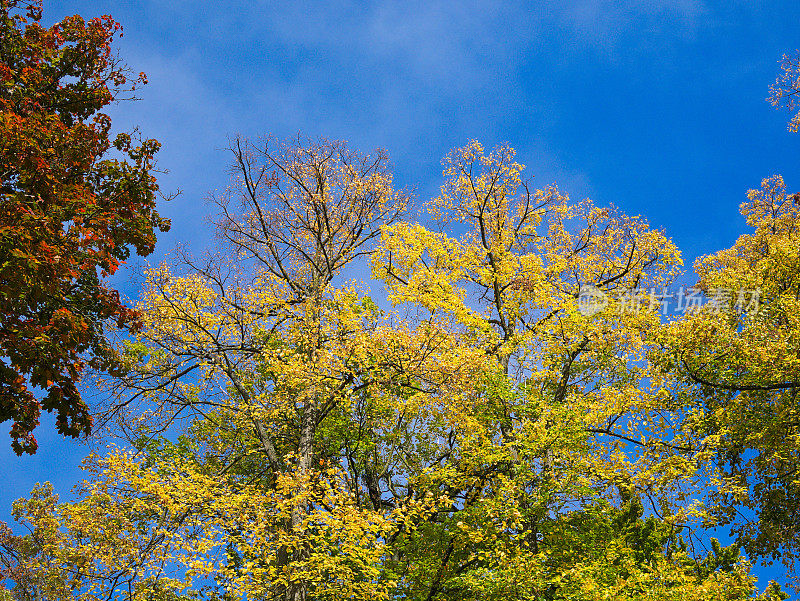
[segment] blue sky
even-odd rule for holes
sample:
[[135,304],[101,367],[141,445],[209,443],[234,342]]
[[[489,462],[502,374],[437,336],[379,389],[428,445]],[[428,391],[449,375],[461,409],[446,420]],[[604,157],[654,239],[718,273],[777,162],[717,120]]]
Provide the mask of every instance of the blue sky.
[[[78,12],[87,18],[108,13],[125,26],[118,48],[126,63],[149,76],[150,84],[140,91],[141,100],[116,106],[110,111],[118,132],[138,125],[143,135],[161,140],[160,166],[170,172],[161,178],[163,190],[183,193],[161,209],[174,223],[149,261],[157,263],[180,243],[200,252],[211,240],[204,198],[227,184],[226,137],[238,133],[246,136],[303,134],[347,140],[363,152],[379,146],[390,151],[397,185],[414,187],[421,202],[438,193],[443,155],[475,137],[488,147],[508,141],[539,187],[555,182],[575,200],[589,196],[599,205],[614,204],[665,229],[683,251],[688,266],[698,256],[727,247],[746,229],[737,207],[762,178],[782,172],[790,189],[800,189],[800,136],[786,133],[787,114],[773,110],[764,100],[782,54],[800,47],[800,2],[665,0],[634,1],[566,0],[559,2],[417,2],[386,0],[379,2],[107,1],[45,2],[45,18],[50,21]],[[15,458],[7,444],[0,444],[4,477],[0,485],[0,520],[8,519],[10,500],[27,494],[36,481],[50,480],[65,495],[79,477],[78,463],[88,448],[52,435],[52,420],[46,418],[37,434],[42,448],[35,457]],[[130,295],[137,293],[129,270],[114,281]],[[1,442],[9,427],[0,428]]]

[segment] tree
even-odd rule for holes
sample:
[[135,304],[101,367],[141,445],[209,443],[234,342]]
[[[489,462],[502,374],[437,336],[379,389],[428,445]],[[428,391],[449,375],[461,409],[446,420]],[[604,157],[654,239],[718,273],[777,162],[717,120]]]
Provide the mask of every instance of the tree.
[[[763,181],[760,190],[751,190],[741,210],[753,232],[741,236],[731,248],[703,258],[695,264],[700,287],[712,301],[705,308],[674,323],[666,339],[668,365],[679,375],[674,390],[692,408],[684,427],[716,438],[716,459],[723,471],[720,475],[720,488],[715,494],[714,513],[720,524],[729,524],[750,556],[780,557],[791,569],[800,549],[800,503],[798,439],[800,432],[798,389],[800,385],[800,208],[796,196],[787,194],[783,178],[775,175]],[[752,511],[753,519],[744,519],[739,509],[743,505]]]
[[[659,312],[649,305],[623,312],[619,297],[638,287],[668,283],[681,261],[673,243],[642,220],[584,202],[574,204],[554,187],[532,190],[507,146],[487,154],[477,142],[455,151],[446,159],[442,195],[429,204],[429,214],[443,222],[439,231],[401,219],[410,198],[393,187],[384,152],[363,156],[337,141],[233,142],[234,181],[218,202],[218,232],[228,245],[204,262],[187,260],[180,275],[164,266],[150,272],[140,305],[142,329],[124,350],[129,370],[108,385],[117,398],[103,416],[123,427],[134,449],[92,458],[77,502],[59,504],[48,488],[16,504],[16,516],[31,533],[0,538],[0,557],[17,584],[14,594],[83,599],[191,596],[212,599],[567,599],[571,598],[748,599],[756,595],[752,578],[736,547],[692,554],[690,497],[704,478],[700,467],[709,456],[693,432],[675,434],[675,414],[646,355],[655,340]],[[361,285],[346,280],[345,266],[370,253],[375,279],[385,282],[393,308],[379,306]],[[578,310],[577,298],[588,283],[608,296],[606,307],[589,315]],[[762,599],[781,598],[773,587]]]
[[145,81],[144,74],[134,75],[112,55],[112,41],[122,28],[109,15],[87,21],[76,15],[44,28],[40,1],[4,0],[0,2],[0,357],[0,422],[12,420],[12,445],[17,453],[33,453],[38,446],[33,435],[41,410],[57,412],[57,429],[64,435],[76,436],[90,432],[92,420],[76,384],[87,366],[109,371],[119,367],[119,357],[104,337],[104,324],[111,319],[123,327],[134,327],[137,316],[104,281],[129,257],[131,246],[140,256],[151,253],[155,242],[154,230],[167,231],[170,224],[155,211],[158,188],[154,175],[154,157],[160,145],[154,140],[137,141],[127,133],[110,140],[110,119],[99,110]]
[[[767,99],[774,107],[783,107],[791,112],[800,107],[797,96],[800,91],[800,52],[793,55],[784,55],[781,61],[781,72],[773,85],[770,86],[770,93]],[[791,117],[788,123],[788,131],[797,132],[800,128],[800,112],[796,112]]]
[[[683,428],[710,440],[720,472],[714,477],[718,486],[711,494],[711,521],[728,526],[751,557],[784,561],[798,585],[795,563],[800,551],[800,492],[798,476],[800,461],[797,450],[800,374],[800,196],[788,193],[782,176],[775,175],[762,181],[759,190],[750,190],[740,209],[752,231],[740,237],[732,247],[697,260],[698,286],[710,301],[702,310],[688,314],[665,331],[663,366],[676,375],[672,393],[688,408]],[[796,54],[783,56],[779,78],[770,88],[769,102],[795,112],[800,84],[800,63]],[[788,130],[798,131],[800,115],[792,114]]]
[[[181,415],[207,416],[220,427],[220,435],[233,446],[216,445],[217,469],[257,452],[268,469],[261,477],[269,487],[285,486],[287,491],[308,480],[330,451],[319,447],[320,432],[342,408],[354,404],[367,387],[404,385],[392,365],[371,365],[370,348],[386,345],[386,329],[377,323],[375,309],[351,288],[336,290],[330,284],[352,261],[366,254],[384,226],[396,220],[407,207],[407,194],[393,189],[387,156],[381,151],[365,156],[350,150],[343,142],[285,143],[268,140],[261,147],[237,138],[231,145],[236,177],[229,191],[215,199],[220,211],[218,231],[229,252],[201,264],[188,261],[189,274],[178,278],[165,268],[151,272],[141,308],[144,326],[138,343],[128,347],[134,369],[120,381],[122,400],[134,390],[137,398],[158,404],[156,431]],[[279,568],[289,574],[299,563],[315,561],[326,547],[295,542],[283,546]],[[307,528],[302,499],[288,513],[275,509],[290,531]],[[287,576],[277,587],[290,599],[304,598],[309,582],[296,582]],[[116,413],[120,426],[130,422],[129,414]]]

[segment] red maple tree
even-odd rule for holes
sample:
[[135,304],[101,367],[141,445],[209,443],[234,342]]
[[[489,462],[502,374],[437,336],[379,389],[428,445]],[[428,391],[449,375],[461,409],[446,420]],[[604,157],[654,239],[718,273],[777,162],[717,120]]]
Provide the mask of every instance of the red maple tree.
[[159,190],[154,174],[154,158],[160,144],[155,140],[138,140],[127,134],[118,134],[112,142],[110,118],[99,110],[145,82],[144,74],[134,75],[112,52],[112,41],[121,34],[121,26],[108,15],[86,21],[76,14],[50,27],[42,26],[42,1],[0,0],[0,422],[12,420],[12,446],[17,453],[34,453],[37,447],[33,433],[42,410],[57,412],[57,428],[63,435],[78,436],[91,431],[91,416],[76,384],[86,367],[112,371],[119,368],[119,357],[107,340],[103,326],[113,319],[122,328],[136,327],[136,313],[121,302],[119,294],[104,283],[129,256],[132,247],[141,256],[153,252],[156,230],[167,231],[170,223],[155,211]]

